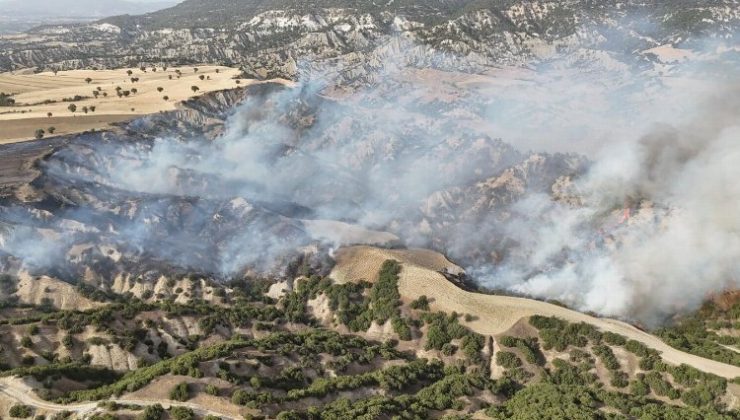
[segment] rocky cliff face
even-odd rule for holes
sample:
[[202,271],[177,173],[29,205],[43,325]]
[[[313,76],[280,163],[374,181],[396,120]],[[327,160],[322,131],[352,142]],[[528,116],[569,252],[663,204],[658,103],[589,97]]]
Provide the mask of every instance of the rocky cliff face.
[[110,18],[93,24],[42,27],[23,35],[0,38],[0,70],[7,70],[32,67],[66,69],[86,67],[118,67],[144,64],[209,62],[242,65],[247,73],[258,76],[295,76],[303,62],[339,57],[344,66],[359,62],[366,66],[387,56],[389,51],[405,48],[406,61],[421,66],[476,70],[489,65],[518,65],[551,57],[564,51],[590,50],[603,51],[630,65],[645,59],[633,53],[668,43],[687,45],[707,37],[727,39],[735,36],[740,22],[740,8],[736,0],[723,0],[677,3],[657,0],[642,2],[608,0],[582,1],[483,2],[459,0],[433,3],[408,1],[374,5],[364,2],[343,1],[303,2],[262,2],[189,0],[173,8],[141,16]]

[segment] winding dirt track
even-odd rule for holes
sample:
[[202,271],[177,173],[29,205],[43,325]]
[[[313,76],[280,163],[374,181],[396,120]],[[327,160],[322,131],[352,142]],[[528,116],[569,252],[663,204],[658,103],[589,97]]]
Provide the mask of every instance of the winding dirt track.
[[617,320],[594,317],[559,306],[531,299],[473,293],[461,289],[446,279],[439,271],[458,272],[463,270],[440,254],[426,250],[392,250],[361,246],[340,249],[337,253],[337,265],[331,275],[336,281],[343,282],[364,279],[373,280],[382,264],[386,259],[395,259],[403,264],[399,282],[399,291],[403,299],[411,301],[424,294],[430,299],[432,310],[474,315],[477,319],[465,324],[482,335],[497,335],[505,332],[521,319],[532,315],[555,316],[571,322],[583,322],[591,324],[603,330],[620,334],[640,342],[660,352],[665,362],[677,365],[685,364],[705,372],[729,379],[740,377],[740,367],[730,365],[686,353],[671,347],[657,337]]
[[[65,411],[71,411],[81,417],[92,413],[98,409],[98,402],[92,402],[63,405],[43,400],[36,396],[31,387],[18,378],[2,378],[0,381],[0,393],[5,395],[15,400],[20,403],[45,410],[58,412]],[[192,409],[194,413],[200,416],[212,415],[217,416],[223,419],[236,420],[242,417],[235,417],[231,414],[214,411],[192,403],[167,400],[147,400],[138,398],[134,399],[124,397],[107,400],[123,404],[131,404],[143,406],[151,405],[159,403],[167,410],[172,406],[183,406]]]

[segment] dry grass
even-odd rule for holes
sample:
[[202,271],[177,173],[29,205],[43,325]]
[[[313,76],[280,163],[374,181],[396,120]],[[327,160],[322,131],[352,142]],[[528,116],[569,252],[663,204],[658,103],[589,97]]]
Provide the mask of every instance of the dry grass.
[[34,278],[24,271],[19,273],[19,281],[16,294],[22,303],[37,305],[43,304],[44,299],[49,299],[55,308],[62,310],[88,310],[101,306],[102,304],[91,300],[83,296],[70,284],[45,276]]
[[421,267],[427,271],[440,276],[436,271],[446,271],[452,273],[459,273],[464,271],[441,254],[433,251],[422,249],[385,249],[366,246],[342,247],[335,255],[337,263],[331,274],[332,278],[339,282],[364,280],[373,281],[377,280],[377,275],[384,261],[391,259],[397,260],[406,267],[410,266]]
[[[78,70],[53,73],[49,72],[34,74],[8,73],[0,74],[0,92],[15,94],[16,105],[12,107],[0,107],[0,144],[32,139],[37,129],[57,128],[55,134],[66,134],[107,127],[110,123],[124,121],[137,116],[176,109],[178,103],[197,95],[247,85],[255,81],[243,80],[238,85],[235,79],[240,73],[238,69],[218,66],[198,66],[198,72],[193,71],[195,67],[169,68],[165,72],[161,67],[155,72],[148,68],[146,72],[137,69],[97,70]],[[87,98],[74,102],[78,110],[73,114],[68,108],[71,102],[62,102],[66,98],[72,98],[78,95]],[[117,86],[122,92],[137,88],[137,93],[130,93],[128,97],[117,97]],[[95,112],[83,113],[84,106],[96,108]],[[198,86],[200,90],[195,93],[191,90],[191,86]],[[98,99],[92,93],[100,88]],[[138,78],[139,82],[131,82],[132,77]],[[133,72],[131,76],[127,75],[128,70]],[[177,70],[182,72],[178,79]],[[93,80],[87,83],[87,77]],[[56,101],[51,104],[44,101]],[[166,95],[168,100],[162,99]]]

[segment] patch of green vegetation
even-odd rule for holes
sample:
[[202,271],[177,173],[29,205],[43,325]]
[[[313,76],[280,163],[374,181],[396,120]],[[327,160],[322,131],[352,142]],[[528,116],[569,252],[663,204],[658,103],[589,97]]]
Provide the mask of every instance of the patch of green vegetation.
[[542,347],[546,350],[554,349],[558,351],[565,351],[569,346],[578,347],[585,347],[588,343],[589,339],[599,340],[602,336],[594,326],[584,323],[570,323],[555,317],[547,317],[536,315],[530,317],[529,323],[539,330],[540,337],[542,341]]
[[26,418],[31,417],[33,413],[33,409],[29,406],[20,404],[16,404],[11,407],[9,411],[10,417],[17,418]]
[[480,363],[482,360],[480,353],[485,344],[485,338],[459,323],[459,315],[455,313],[448,315],[442,312],[435,313],[426,313],[422,314],[422,319],[428,326],[426,337],[425,349],[443,350],[447,344],[456,339],[461,339],[461,348],[468,359],[475,363]]
[[517,348],[523,356],[526,362],[530,364],[536,364],[540,365],[544,364],[544,357],[539,349],[539,341],[535,338],[522,338],[507,336],[499,338],[499,344],[505,347],[513,348]]
[[518,367],[522,365],[522,361],[515,353],[501,350],[496,353],[496,363],[506,369],[513,369]]
[[401,302],[398,290],[398,275],[402,267],[396,260],[386,260],[378,273],[378,280],[373,284],[366,282],[339,284],[333,284],[330,279],[313,276],[301,282],[295,292],[287,294],[283,299],[283,304],[287,318],[294,322],[312,323],[306,312],[306,307],[308,300],[317,298],[320,293],[326,295],[329,299],[330,308],[335,312],[337,320],[348,327],[354,332],[367,331],[373,321],[381,325],[390,320],[393,328],[401,340],[410,340],[413,335],[408,321],[402,318],[400,310]]
[[170,392],[169,396],[171,400],[179,401],[184,402],[182,401],[186,401],[190,398],[189,385],[185,382],[181,382],[176,385]]
[[66,403],[89,400],[100,400],[115,395],[120,395],[126,392],[132,392],[145,386],[157,377],[170,373],[176,374],[195,373],[200,362],[226,356],[236,349],[249,345],[252,341],[237,338],[214,345],[198,349],[173,358],[161,361],[152,365],[129,372],[115,382],[95,389],[71,392],[57,401],[61,403]]
[[159,404],[149,406],[145,407],[144,411],[138,416],[137,415],[137,420],[160,420],[165,412],[164,408]]
[[734,346],[740,349],[740,338],[728,335],[720,335],[717,331],[721,329],[735,329],[740,328],[740,303],[736,303],[729,309],[723,310],[711,302],[707,302],[695,313],[676,321],[673,325],[659,329],[654,333],[670,346],[689,353],[736,366],[740,366],[740,353],[724,346]]
[[597,380],[596,375],[590,372],[591,365],[587,364],[582,364],[578,366],[575,366],[561,359],[555,358],[552,362],[554,369],[545,377],[545,381],[551,383],[558,385],[579,385],[588,386],[594,384]]
[[[500,406],[493,406],[486,410],[486,414],[495,419],[503,419],[526,420],[538,418],[547,419],[598,419],[621,418],[703,420],[703,419],[728,420],[735,418],[733,413],[722,413],[711,407],[695,408],[663,404],[627,394],[602,390],[579,385],[557,385],[549,383],[539,383],[527,387],[518,392],[510,399]],[[603,405],[618,410],[621,416],[609,416],[602,410]]]
[[169,409],[170,416],[176,420],[193,420],[195,417],[193,410],[187,407],[179,406],[174,406]]
[[429,309],[429,303],[430,303],[426,295],[421,295],[419,298],[411,302],[410,306],[412,309],[424,311],[428,311]]

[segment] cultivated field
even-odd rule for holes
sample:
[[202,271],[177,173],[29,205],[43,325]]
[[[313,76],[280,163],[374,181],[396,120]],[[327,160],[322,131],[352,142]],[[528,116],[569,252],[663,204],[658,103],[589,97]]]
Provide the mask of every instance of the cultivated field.
[[0,93],[10,94],[15,103],[11,106],[0,106],[0,144],[35,138],[37,129],[43,129],[48,137],[50,127],[54,127],[54,134],[66,134],[107,127],[110,123],[123,121],[142,115],[175,109],[180,102],[194,96],[214,91],[244,86],[251,81],[236,79],[240,73],[238,69],[216,66],[189,67],[148,68],[143,71],[137,68],[110,70],[79,70],[54,73],[0,73]]

